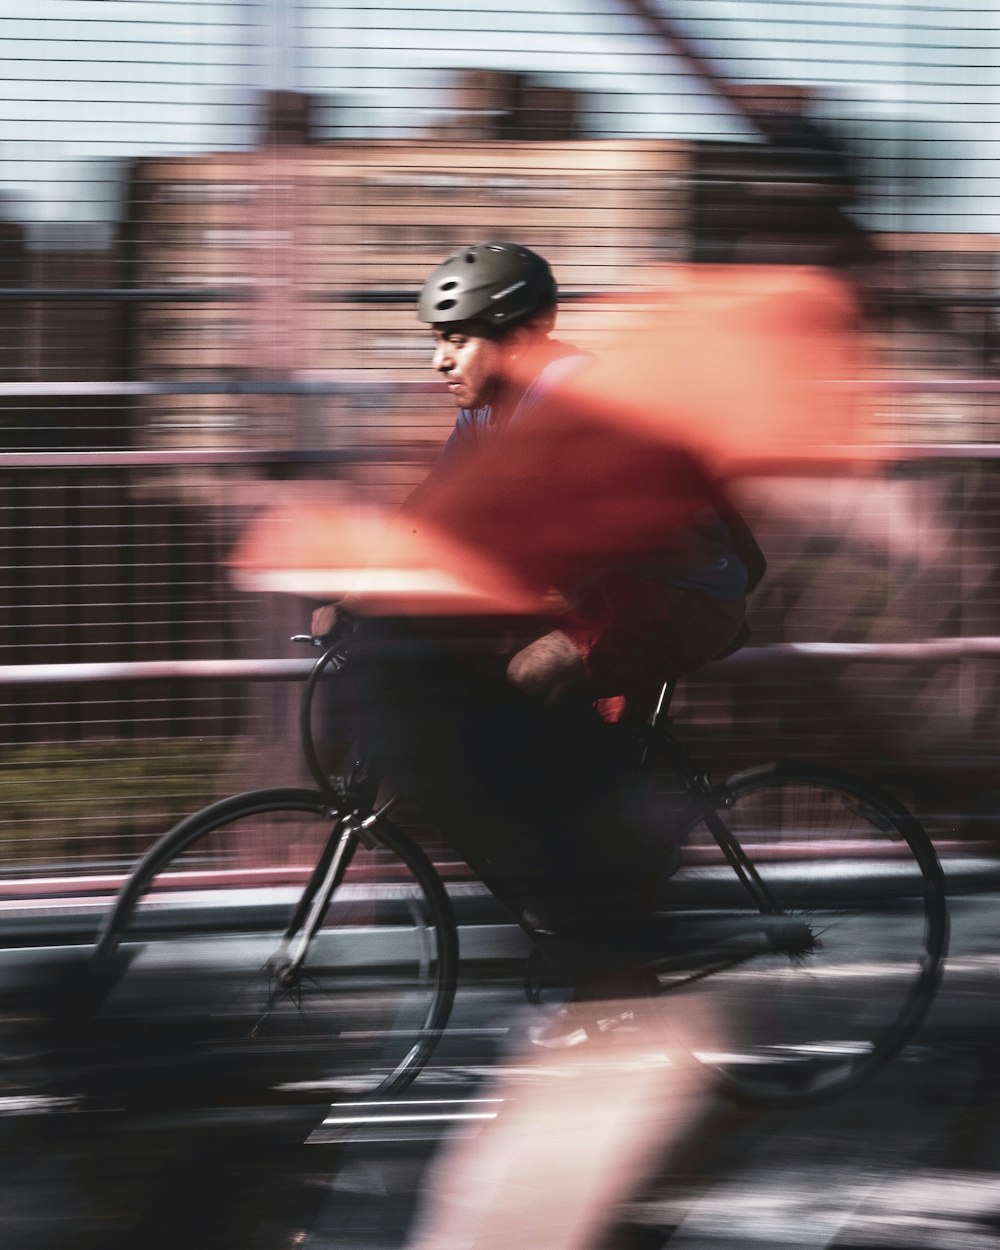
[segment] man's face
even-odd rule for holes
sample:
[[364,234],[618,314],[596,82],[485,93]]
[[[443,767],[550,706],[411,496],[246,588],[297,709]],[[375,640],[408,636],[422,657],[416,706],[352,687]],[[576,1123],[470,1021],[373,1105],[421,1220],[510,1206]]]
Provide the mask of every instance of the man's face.
[[475,408],[491,403],[495,398],[498,386],[502,378],[507,356],[502,339],[487,336],[487,326],[471,321],[450,324],[432,329],[434,343],[433,368],[442,374],[458,407]]

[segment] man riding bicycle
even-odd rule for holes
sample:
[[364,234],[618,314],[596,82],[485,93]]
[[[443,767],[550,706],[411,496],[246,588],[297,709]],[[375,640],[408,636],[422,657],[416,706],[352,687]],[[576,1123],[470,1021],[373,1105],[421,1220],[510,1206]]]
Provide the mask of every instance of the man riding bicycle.
[[[433,363],[459,408],[455,427],[431,473],[404,504],[398,522],[419,536],[422,526],[449,534],[558,606],[550,613],[513,619],[501,613],[459,617],[368,617],[363,599],[347,604],[362,619],[356,676],[369,754],[444,831],[458,851],[531,930],[551,933],[589,952],[591,993],[635,990],[624,971],[641,961],[657,884],[669,870],[672,849],[636,781],[625,734],[612,725],[625,711],[642,714],[659,683],[697,668],[732,645],[743,627],[747,591],[763,571],[761,552],[704,467],[674,441],[622,423],[586,394],[590,356],[554,338],[558,287],[544,258],[515,242],[485,242],[463,248],[437,266],[423,286],[417,311],[434,337]],[[336,611],[329,606],[314,613],[313,633],[328,633]]]

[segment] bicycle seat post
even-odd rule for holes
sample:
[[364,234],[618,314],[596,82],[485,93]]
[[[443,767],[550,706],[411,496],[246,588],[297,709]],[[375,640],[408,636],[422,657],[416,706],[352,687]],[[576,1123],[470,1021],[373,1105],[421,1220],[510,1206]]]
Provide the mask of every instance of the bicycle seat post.
[[676,688],[676,679],[670,679],[663,682],[654,709],[648,719],[648,724],[654,728],[670,719],[668,713]]

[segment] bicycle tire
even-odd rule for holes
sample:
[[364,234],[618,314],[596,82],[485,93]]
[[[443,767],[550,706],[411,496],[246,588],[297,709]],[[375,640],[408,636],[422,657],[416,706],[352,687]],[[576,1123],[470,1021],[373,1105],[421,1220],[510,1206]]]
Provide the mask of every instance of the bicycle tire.
[[[706,993],[720,1032],[696,1057],[713,1068],[723,1092],[749,1106],[813,1102],[852,1089],[900,1051],[915,1034],[935,997],[947,948],[948,921],[943,873],[931,840],[914,816],[889,793],[849,774],[819,766],[787,763],[760,767],[734,776],[716,788],[717,814],[742,847],[787,919],[771,922],[751,907],[747,890],[723,856],[702,814],[686,818],[682,870],[669,888],[688,902],[677,910],[677,950],[657,965],[661,990],[686,989]],[[689,950],[700,942],[703,962],[692,961]]]
[[[383,1097],[402,1091],[427,1063],[448,1021],[456,986],[458,952],[455,922],[444,886],[422,849],[382,818],[368,827],[334,893],[296,985],[275,996],[275,980],[267,967],[338,816],[329,796],[308,790],[278,788],[249,792],[220,801],[184,819],[150,849],[124,885],[98,937],[94,955],[102,969],[115,969],[104,1010],[114,1019],[143,1022],[143,1035],[156,1038],[154,1063],[184,1067],[222,1085],[236,1083],[243,1096],[282,1101],[333,1101],[344,1096]],[[170,1054],[170,1039],[179,1039],[178,1054]]]

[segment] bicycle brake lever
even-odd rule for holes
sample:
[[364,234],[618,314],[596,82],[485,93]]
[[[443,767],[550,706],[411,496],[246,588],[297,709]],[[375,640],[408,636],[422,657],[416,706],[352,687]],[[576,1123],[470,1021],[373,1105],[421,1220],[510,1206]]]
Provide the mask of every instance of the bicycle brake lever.
[[325,644],[323,639],[310,634],[297,634],[290,637],[292,642],[306,643],[316,648],[322,648]]

